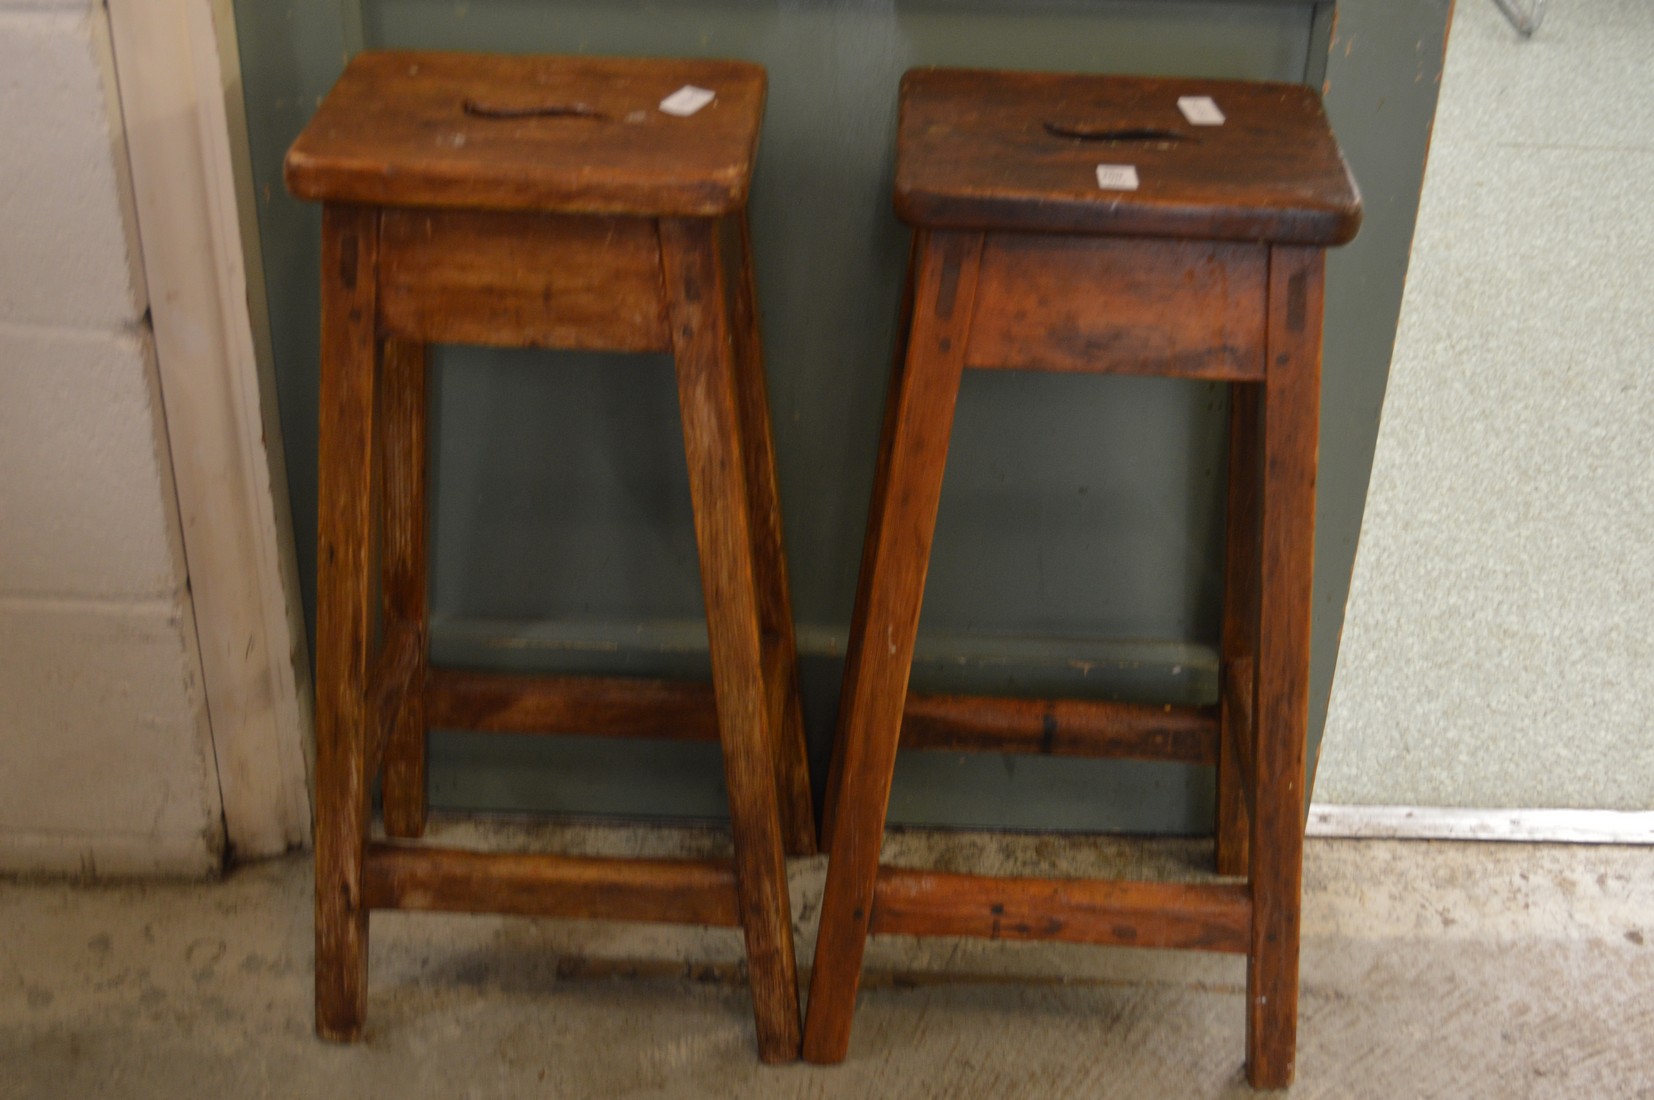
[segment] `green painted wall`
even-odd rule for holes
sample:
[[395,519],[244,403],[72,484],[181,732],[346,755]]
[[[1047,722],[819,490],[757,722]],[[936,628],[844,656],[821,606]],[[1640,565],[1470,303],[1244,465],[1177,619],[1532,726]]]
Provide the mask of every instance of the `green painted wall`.
[[[785,518],[817,779],[824,777],[907,238],[890,213],[895,91],[902,71],[920,63],[1316,81],[1327,66],[1328,7],[1282,0],[1108,3],[1079,0],[686,0],[670,3],[533,0],[317,0],[277,5],[244,1],[237,5],[279,384],[308,614],[313,615],[318,214],[282,194],[279,160],[352,49],[364,46],[745,57],[769,67],[772,87],[751,210]],[[1222,386],[1154,380],[998,373],[967,375],[950,458],[915,675],[922,686],[1195,701],[1214,699],[1225,403]],[[439,659],[480,666],[705,674],[705,639],[671,366],[663,358],[442,348],[437,355],[432,641]],[[1352,261],[1336,260],[1329,281],[1327,408],[1313,734],[1318,738],[1374,436],[1434,96],[1432,81],[1385,111],[1372,106],[1401,50],[1391,39],[1418,31],[1439,39],[1445,14],[1429,0],[1412,0],[1404,27],[1361,60],[1345,91],[1335,55],[1333,112],[1367,195],[1380,197]],[[892,816],[903,821],[1198,832],[1210,826],[1211,776],[1179,766],[907,754],[899,766]],[[719,767],[707,747],[441,734],[433,735],[433,801],[436,805],[716,817],[723,803]]]

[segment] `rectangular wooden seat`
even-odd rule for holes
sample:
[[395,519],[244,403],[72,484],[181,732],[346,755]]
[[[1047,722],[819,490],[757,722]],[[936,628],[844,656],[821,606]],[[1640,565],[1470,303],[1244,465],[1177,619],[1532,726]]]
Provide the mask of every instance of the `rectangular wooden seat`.
[[[902,83],[895,204],[898,216],[913,226],[1062,232],[1331,246],[1352,239],[1360,225],[1360,201],[1315,92],[1301,85],[1213,80],[917,68]],[[1177,106],[1180,97],[1211,97],[1227,118],[1222,125],[1192,125]],[[1133,165],[1140,180],[1135,190],[1100,189],[1095,170],[1099,163]]]
[[[284,178],[294,195],[311,201],[657,217],[708,217],[733,212],[746,204],[767,82],[762,67],[738,61],[510,56],[441,52],[377,51],[355,57],[288,154]],[[716,93],[713,101],[686,118],[662,112],[660,102],[687,84]]]

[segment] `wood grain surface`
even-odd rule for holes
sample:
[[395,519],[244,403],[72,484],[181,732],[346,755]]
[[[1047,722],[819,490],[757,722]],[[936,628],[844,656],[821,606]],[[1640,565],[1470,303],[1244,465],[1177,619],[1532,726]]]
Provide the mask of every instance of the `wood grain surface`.
[[390,209],[382,215],[380,315],[384,334],[421,342],[633,352],[669,351],[656,229],[652,219],[628,217],[580,217],[554,214]]
[[425,698],[428,725],[434,728],[534,734],[562,733],[691,741],[713,741],[718,739],[718,715],[710,683],[630,677],[532,675],[461,670],[439,667],[430,669]]
[[786,1062],[798,1057],[800,1036],[797,979],[782,838],[776,759],[778,733],[768,723],[759,610],[761,598],[744,450],[755,443],[744,436],[727,273],[718,227],[708,220],[663,220],[660,229],[688,469],[707,618],[712,672],[735,845],[738,892],[762,1061]]
[[379,349],[374,323],[378,212],[370,208],[329,205],[323,213],[317,625],[316,866],[316,1027],[323,1039],[350,1040],[360,1037],[366,1004],[368,914],[361,897],[363,857],[369,818],[369,791],[366,692],[375,614],[371,576],[376,396]]
[[1294,1079],[1296,1047],[1305,769],[1320,377],[1324,254],[1315,249],[1275,248],[1271,257],[1267,346],[1268,376],[1263,393],[1259,600],[1261,620],[1254,729],[1257,796],[1251,817],[1250,878],[1255,906],[1247,989],[1247,1074],[1254,1088],[1282,1088]]
[[1224,583],[1220,636],[1220,754],[1216,783],[1216,865],[1221,875],[1246,875],[1249,841],[1248,806],[1256,791],[1253,724],[1258,636],[1258,534],[1262,453],[1259,444],[1259,386],[1239,385],[1230,387],[1229,445],[1226,477]]
[[876,470],[876,492],[867,532],[855,614],[858,628],[841,696],[832,831],[825,839],[830,858],[810,991],[803,1056],[818,1064],[842,1061],[847,1052],[900,729],[952,422],[976,297],[983,246],[981,233],[926,232],[918,246],[913,319],[905,360],[895,375],[890,424]]
[[[952,69],[914,69],[903,78],[895,193],[898,216],[913,225],[1332,245],[1353,238],[1360,221],[1360,201],[1315,92],[1300,85],[1194,79],[1105,76]],[[1176,104],[1185,95],[1211,96],[1227,117],[1222,126],[1191,126]],[[1132,164],[1140,181],[1136,191],[1100,189],[1095,171],[1099,164]]]
[[[1303,799],[1324,245],[1348,240],[1359,224],[1360,204],[1315,94],[1299,86],[918,69],[903,80],[896,188],[896,210],[913,224],[917,273],[904,306],[906,353],[892,377],[841,701],[825,832],[830,857],[803,1048],[810,1062],[845,1059],[862,954],[869,932],[1203,948],[1247,954],[1247,1079],[1258,1088],[1290,1084],[1296,1049]],[[1157,708],[1091,701],[907,695],[911,658],[958,378],[963,367],[1146,374],[1232,383],[1219,706]],[[1174,759],[1218,768],[1217,871],[1245,883],[1196,884],[989,878],[878,866],[899,730],[903,747]],[[1210,95],[1227,117],[1222,126],[1192,126],[1177,108],[1183,95]],[[1095,169],[1110,162],[1133,165],[1136,188],[1105,191]]]
[[[427,424],[428,408],[428,363],[425,345],[390,339],[383,344],[381,395],[381,607],[386,648],[394,641],[409,649],[402,681],[385,686],[396,693],[394,704],[383,716],[385,735],[383,747],[370,758],[380,762],[382,817],[389,836],[411,838],[422,835],[426,817],[426,721],[424,713],[425,678],[428,664],[427,526],[428,520]],[[381,217],[381,251],[385,221]]]
[[1209,242],[1126,240],[1038,234],[990,233],[984,252],[978,308],[969,340],[967,367],[1151,375],[1221,381],[1255,380],[1262,377],[1263,295],[1267,250],[1258,246]]
[[[298,197],[324,200],[318,631],[316,1030],[330,1039],[359,1039],[363,1027],[369,906],[741,925],[745,939],[760,1058],[777,1063],[798,1057],[801,1025],[784,852],[814,853],[816,837],[798,692],[797,661],[745,207],[765,88],[763,69],[742,63],[379,52],[357,55],[288,155],[287,181]],[[430,342],[673,353],[707,617],[712,684],[594,676],[535,676],[430,668],[428,653],[428,346]],[[386,833],[417,838],[425,826],[425,735],[430,728],[720,740],[734,837],[734,865],[483,853],[394,844],[366,847],[370,777],[383,761]],[[715,94],[688,118],[661,112],[659,101],[690,83]]]
[[[367,744],[367,766],[370,774],[378,770],[385,760],[390,743],[403,734],[402,720],[409,710],[420,660],[421,632],[415,624],[395,623],[386,627],[379,653],[372,663],[367,683],[365,704]],[[424,730],[421,726],[421,749]]]
[[1026,754],[1148,760],[1213,765],[1218,760],[1218,720],[1212,708],[1069,699],[1038,699],[956,695],[909,694],[904,708],[900,748],[951,751],[991,751]]
[[[287,155],[284,174],[289,190],[302,199],[384,205],[648,216],[714,216],[745,204],[767,88],[762,67],[738,61],[536,56],[369,50],[355,56]],[[715,91],[716,99],[688,118],[661,112],[660,101],[687,84]]]
[[786,853],[799,856],[814,854],[818,848],[808,760],[808,751],[798,684],[798,658],[766,380],[749,227],[744,210],[720,220],[718,229],[725,288],[731,293],[731,332],[744,479],[748,497],[749,522],[764,658],[763,662],[775,767]]
[[[885,475],[895,435],[913,323],[917,273],[927,235],[918,232],[912,234],[897,319],[897,330],[892,363],[888,376],[875,471],[869,505],[869,529],[864,535],[857,577],[866,578],[878,543],[871,536],[872,517],[883,515],[887,500]],[[868,606],[859,588],[866,582],[858,579],[858,593],[847,638],[845,672],[841,680],[835,743],[831,754],[822,815],[821,838],[825,849],[834,831],[839,795],[845,791],[842,772],[847,753],[842,747],[848,703],[856,695],[855,671],[863,665],[860,653],[865,641],[865,616]]]
[[886,868],[879,869],[870,930],[878,934],[950,935],[1003,940],[1051,941],[1244,953],[1248,948],[1252,903],[1248,889],[1243,885],[1012,878]]
[[734,870],[727,862],[678,860],[607,859],[532,853],[483,852],[375,843],[367,852],[364,896],[370,908],[513,914],[531,916],[664,922],[713,926],[738,925]]

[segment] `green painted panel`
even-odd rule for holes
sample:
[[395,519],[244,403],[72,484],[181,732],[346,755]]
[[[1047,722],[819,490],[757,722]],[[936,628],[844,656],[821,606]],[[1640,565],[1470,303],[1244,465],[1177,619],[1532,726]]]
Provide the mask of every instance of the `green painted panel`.
[[[238,4],[281,399],[308,614],[313,614],[317,216],[281,193],[279,158],[341,66],[348,45],[740,57],[767,65],[772,86],[752,206],[759,289],[814,762],[819,783],[825,767],[908,235],[889,213],[896,86],[906,67],[928,63],[1300,80],[1325,53],[1325,11],[1303,3],[896,0],[684,0],[674,3],[537,0],[375,0],[268,5]],[[1159,380],[988,373],[967,375],[950,459],[915,677],[920,686],[1209,701],[1214,693],[1224,402],[1222,387]],[[660,358],[442,348],[435,357],[433,636],[439,658],[476,666],[704,673],[706,646],[670,364]],[[906,754],[899,768],[894,817],[958,824],[1195,831],[1209,827],[1211,778],[1198,768]],[[714,753],[701,749],[445,734],[433,737],[433,799],[438,805],[708,815],[722,813],[721,778]]]

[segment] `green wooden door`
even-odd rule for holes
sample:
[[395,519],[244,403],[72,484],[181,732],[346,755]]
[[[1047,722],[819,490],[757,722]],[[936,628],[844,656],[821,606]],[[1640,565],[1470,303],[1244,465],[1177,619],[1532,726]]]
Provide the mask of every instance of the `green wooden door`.
[[[280,158],[353,50],[376,47],[737,57],[768,66],[771,92],[751,210],[775,433],[815,774],[824,777],[908,237],[890,212],[895,96],[900,73],[917,64],[1177,74],[1317,82],[1324,74],[1332,25],[1330,5],[1286,0],[675,0],[301,0],[281,5],[244,0],[237,8],[281,406],[307,613],[313,625],[318,213],[281,191]],[[914,678],[923,687],[1201,702],[1215,700],[1226,391],[1219,384],[987,371],[966,376],[948,468]],[[432,645],[438,661],[481,667],[706,675],[706,644],[671,363],[661,357],[441,348],[435,355]],[[1168,832],[1209,829],[1212,779],[1205,770],[1166,765],[909,753],[900,762],[891,815],[899,821]],[[710,747],[435,732],[431,741],[433,806],[714,817],[724,813],[720,769]],[[1359,316],[1359,349],[1337,332],[1339,303],[1376,280],[1398,300],[1424,149],[1396,170],[1406,225],[1380,229],[1391,267],[1334,268],[1329,288],[1328,404],[1351,371],[1382,388],[1396,313]],[[1332,421],[1325,446],[1349,458],[1335,492],[1360,517],[1377,404],[1350,424]],[[1323,551],[1318,600],[1341,619],[1350,555]],[[1336,641],[1322,633],[1318,647],[1316,738]],[[1428,134],[1429,107],[1398,110],[1410,135]],[[1422,25],[1439,4],[1409,9]]]

